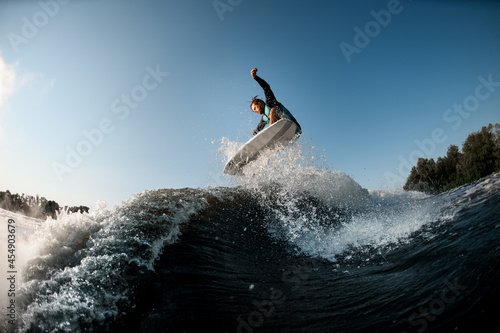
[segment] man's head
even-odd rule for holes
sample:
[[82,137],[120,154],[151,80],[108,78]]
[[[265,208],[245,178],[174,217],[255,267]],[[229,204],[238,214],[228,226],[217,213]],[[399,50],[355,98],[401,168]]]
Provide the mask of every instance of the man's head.
[[265,104],[263,100],[259,99],[256,95],[255,97],[253,97],[250,107],[252,111],[260,115],[264,113]]

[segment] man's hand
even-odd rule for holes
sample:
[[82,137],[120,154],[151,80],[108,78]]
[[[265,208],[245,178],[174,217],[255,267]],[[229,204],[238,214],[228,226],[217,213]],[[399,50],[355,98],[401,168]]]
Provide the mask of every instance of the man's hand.
[[256,74],[258,70],[257,68],[253,68],[251,71],[251,75],[253,79],[254,78],[255,80]]

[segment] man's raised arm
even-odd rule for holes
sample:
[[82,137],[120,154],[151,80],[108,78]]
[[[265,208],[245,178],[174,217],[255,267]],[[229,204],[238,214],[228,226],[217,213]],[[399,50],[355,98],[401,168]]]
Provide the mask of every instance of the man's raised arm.
[[257,75],[257,68],[255,68],[251,70],[251,76],[257,81],[264,91],[265,96],[266,100],[266,105],[267,105],[272,108],[278,106],[279,104],[274,95],[274,94],[271,89],[269,84],[263,79],[258,76]]

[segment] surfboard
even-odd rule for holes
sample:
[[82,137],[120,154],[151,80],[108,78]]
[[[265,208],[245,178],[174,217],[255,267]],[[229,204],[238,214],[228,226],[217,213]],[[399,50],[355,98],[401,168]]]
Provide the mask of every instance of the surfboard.
[[256,159],[261,151],[272,148],[277,144],[290,142],[295,136],[297,125],[293,122],[285,118],[278,121],[260,132],[251,139],[239,149],[236,153],[227,163],[224,169],[224,173],[234,175],[241,173],[243,167],[250,162]]

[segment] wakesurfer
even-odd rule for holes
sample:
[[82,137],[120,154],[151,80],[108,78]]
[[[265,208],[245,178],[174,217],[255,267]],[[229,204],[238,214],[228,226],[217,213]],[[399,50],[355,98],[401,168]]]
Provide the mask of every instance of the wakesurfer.
[[290,111],[277,101],[268,83],[257,75],[257,68],[253,68],[251,71],[251,76],[257,81],[264,91],[266,102],[256,97],[258,96],[253,97],[250,107],[252,111],[262,116],[260,121],[253,133],[254,136],[263,129],[267,124],[271,125],[277,121],[284,118],[291,120],[297,125],[296,136],[300,135],[302,132],[300,126]]

